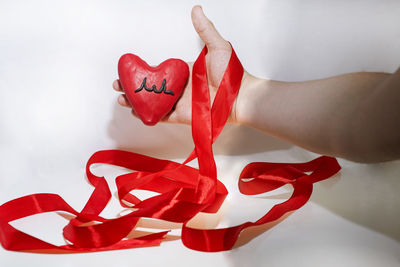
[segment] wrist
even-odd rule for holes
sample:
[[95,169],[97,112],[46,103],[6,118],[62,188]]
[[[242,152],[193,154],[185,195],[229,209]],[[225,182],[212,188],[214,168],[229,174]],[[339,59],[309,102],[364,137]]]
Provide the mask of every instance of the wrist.
[[233,122],[236,124],[252,126],[260,115],[259,113],[260,109],[260,105],[264,105],[266,100],[269,86],[269,80],[258,78],[249,74],[250,73],[245,72],[242,81],[241,86],[234,104],[234,111]]

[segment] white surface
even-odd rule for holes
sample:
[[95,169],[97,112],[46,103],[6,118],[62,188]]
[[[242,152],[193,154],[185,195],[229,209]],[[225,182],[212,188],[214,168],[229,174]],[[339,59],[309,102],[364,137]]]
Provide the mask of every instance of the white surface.
[[[394,71],[400,63],[400,2],[384,0],[366,1],[296,1],[292,0],[266,1],[190,1],[0,1],[0,203],[28,194],[40,192],[58,193],[76,209],[80,210],[93,189],[84,178],[84,166],[91,153],[101,149],[121,148],[171,159],[182,159],[192,150],[190,127],[175,125],[144,126],[124,109],[116,105],[117,94],[111,90],[111,83],[117,76],[116,66],[119,56],[127,52],[136,53],[153,65],[172,56],[193,62],[200,51],[202,45],[191,25],[190,8],[199,2],[225,38],[230,40],[247,70],[254,75],[280,80],[308,80],[357,71]],[[340,160],[343,168],[339,176],[316,185],[311,201],[276,226],[240,248],[221,253],[203,253],[187,249],[178,241],[165,242],[159,247],[74,255],[41,255],[10,252],[0,249],[0,266],[278,266],[400,266],[400,162],[370,165],[356,164]],[[285,199],[252,200],[239,194],[236,185],[240,170],[250,161],[301,162],[317,157],[311,153],[245,128],[228,127],[214,146],[220,178],[231,192],[221,215],[221,224],[232,225],[261,216],[275,203]],[[55,214],[45,214],[18,221],[14,225],[46,240],[62,243],[61,228],[65,221]],[[112,179],[120,170],[101,166],[95,171],[105,174],[113,186]],[[109,217],[116,216],[120,210],[114,198],[104,214]],[[206,219],[205,225],[212,226],[217,222],[215,217]]]

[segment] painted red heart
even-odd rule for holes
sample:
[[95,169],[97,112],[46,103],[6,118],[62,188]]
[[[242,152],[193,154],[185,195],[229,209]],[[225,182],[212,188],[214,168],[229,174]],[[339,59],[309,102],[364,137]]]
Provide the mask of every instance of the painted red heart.
[[163,62],[159,65],[155,67],[151,67],[139,57],[133,54],[125,54],[120,59],[118,65],[118,71],[121,85],[134,111],[145,125],[154,125],[166,116],[170,112],[182,93],[187,81],[189,74],[189,68],[186,62],[179,59],[169,59]]

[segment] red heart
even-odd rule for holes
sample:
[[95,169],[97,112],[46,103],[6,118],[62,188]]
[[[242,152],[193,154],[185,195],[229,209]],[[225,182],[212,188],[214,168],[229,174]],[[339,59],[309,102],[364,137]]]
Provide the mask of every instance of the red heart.
[[171,110],[179,98],[186,84],[189,74],[189,68],[186,62],[178,59],[169,59],[154,67],[149,66],[145,61],[133,54],[125,54],[120,59],[118,65],[118,71],[121,84],[124,91],[134,111],[146,125],[154,125],[167,115]]

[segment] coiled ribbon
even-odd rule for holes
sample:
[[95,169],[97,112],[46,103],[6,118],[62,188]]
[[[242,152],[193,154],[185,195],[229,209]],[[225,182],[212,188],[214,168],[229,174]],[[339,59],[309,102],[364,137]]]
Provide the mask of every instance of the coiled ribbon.
[[[91,156],[86,165],[86,173],[90,184],[94,186],[94,190],[83,209],[79,212],[73,209],[58,194],[33,194],[10,201],[0,206],[0,243],[7,250],[43,253],[65,253],[113,250],[159,245],[169,231],[147,234],[134,238],[127,237],[134,229],[140,218],[150,218],[182,223],[181,239],[185,246],[194,250],[210,252],[229,250],[233,247],[241,232],[248,227],[264,224],[278,219],[288,212],[296,210],[303,206],[311,196],[313,183],[329,178],[341,169],[335,158],[323,156],[306,163],[275,163],[257,162],[248,164],[240,174],[238,185],[241,193],[251,195],[267,192],[288,184],[294,189],[290,199],[276,205],[261,218],[254,222],[248,222],[232,227],[217,229],[200,229],[192,228],[187,225],[188,221],[200,212],[213,213],[217,212],[228,193],[225,187],[217,178],[217,172],[212,150],[212,145],[225,125],[240,86],[244,70],[233,49],[230,59],[212,106],[209,93],[205,57],[207,50],[205,46],[193,66],[192,87],[192,134],[195,146],[194,150],[182,164],[167,160],[163,160],[135,153],[118,150],[98,151]],[[15,220],[41,213],[62,211],[75,215],[63,229],[63,235],[67,245],[57,246],[36,238],[13,227],[9,223]],[[90,170],[90,166],[96,163],[110,164],[127,168],[136,171],[116,177],[119,201],[123,208],[132,208],[130,213],[120,217],[108,219],[99,216],[112,196],[105,178],[94,175]],[[136,189],[147,190],[158,193],[156,196],[141,200],[130,192]],[[199,169],[185,165],[196,157],[198,161]]]

